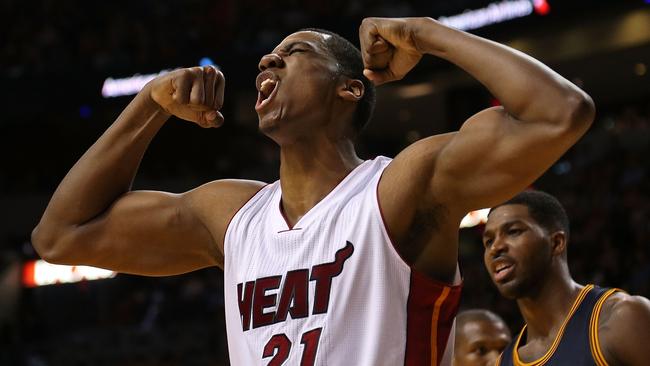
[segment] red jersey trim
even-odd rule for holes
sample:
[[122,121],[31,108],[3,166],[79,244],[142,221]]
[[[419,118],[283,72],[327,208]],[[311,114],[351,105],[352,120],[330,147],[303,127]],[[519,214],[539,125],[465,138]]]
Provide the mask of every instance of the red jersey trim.
[[454,320],[460,304],[461,285],[451,286],[442,284],[432,280],[425,275],[411,268],[411,275],[410,290],[407,305],[407,331],[405,357],[404,366],[436,366],[440,364],[445,351]]
[[379,185],[383,176],[385,167],[375,187],[375,196],[381,220],[387,237],[394,251],[404,264],[410,268],[410,285],[407,303],[407,333],[404,366],[435,366],[439,365],[447,347],[447,343],[460,303],[460,298],[463,281],[455,285],[450,285],[442,281],[433,279],[416,270],[398,251],[385,219],[379,198]]

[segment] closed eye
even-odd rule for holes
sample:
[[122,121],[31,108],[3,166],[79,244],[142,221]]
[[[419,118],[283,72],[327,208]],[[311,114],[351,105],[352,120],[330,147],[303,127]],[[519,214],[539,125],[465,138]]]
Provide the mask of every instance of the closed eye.
[[471,352],[476,353],[481,356],[483,356],[489,352],[487,348],[486,347],[482,345],[479,345],[475,347]]
[[290,55],[291,55],[297,52],[307,52],[305,51],[307,50],[298,48],[294,48],[292,49],[287,53]]
[[512,236],[516,236],[522,233],[523,231],[522,229],[516,228],[512,228],[507,231],[508,235]]

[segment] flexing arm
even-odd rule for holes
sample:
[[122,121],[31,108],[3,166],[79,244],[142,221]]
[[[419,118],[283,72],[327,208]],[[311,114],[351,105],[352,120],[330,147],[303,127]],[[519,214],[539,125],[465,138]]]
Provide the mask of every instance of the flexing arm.
[[[528,186],[559,158],[586,130],[592,121],[595,110],[591,99],[577,87],[538,61],[520,52],[491,41],[447,27],[429,18],[385,19],[371,18],[364,21],[359,31],[366,76],[378,84],[400,79],[426,54],[437,56],[458,65],[488,88],[493,95],[501,101],[502,107],[489,108],[466,120],[459,132],[431,137],[417,142],[401,152],[387,169],[380,187],[380,199],[388,225],[398,243],[410,232],[417,213],[433,210],[443,214],[435,214],[434,224],[454,231],[466,212],[500,203]],[[449,267],[456,259],[456,246],[431,239],[428,247],[437,247],[428,257],[437,257]]]
[[[447,27],[429,18],[408,19],[372,19],[365,21],[362,27],[362,46],[367,69],[365,74],[376,82],[381,83],[401,78],[417,63],[422,54],[429,54],[446,59],[462,68],[488,88],[503,106],[487,109],[470,118],[440,152],[431,191],[439,204],[442,199],[461,211],[490,206],[501,202],[524,188],[540,175],[584,133],[593,120],[594,108],[591,99],[577,87],[538,61],[518,51],[491,41]],[[423,150],[427,146],[417,146]],[[427,145],[426,141],[418,145]]]
[[130,187],[144,152],[155,135],[172,113],[204,127],[217,126],[224,121],[219,111],[223,100],[224,78],[218,71],[210,67],[177,70],[150,82],[135,98],[112,125],[69,171],[55,192],[40,222],[32,234],[33,245],[43,258],[54,263],[94,265],[125,272],[154,275],[178,273],[221,263],[221,256],[213,234],[205,227],[201,216],[204,202],[201,198],[215,191],[231,190],[238,185],[233,182],[217,182],[183,194],[172,194],[160,192],[131,192]]
[[648,347],[650,340],[650,301],[643,297],[630,295],[618,292],[605,302],[600,318],[598,327],[599,331],[598,336],[602,355],[610,366],[636,366],[647,365],[650,358],[650,347]]

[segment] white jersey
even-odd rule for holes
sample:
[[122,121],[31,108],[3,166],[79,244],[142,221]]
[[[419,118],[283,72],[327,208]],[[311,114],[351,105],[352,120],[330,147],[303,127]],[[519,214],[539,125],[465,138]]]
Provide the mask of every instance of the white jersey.
[[400,365],[448,365],[453,344],[450,334],[459,302],[460,286],[450,286],[430,280],[406,264],[395,250],[384,224],[377,197],[377,187],[382,173],[391,159],[379,157],[362,163],[293,226],[289,227],[281,211],[281,187],[279,181],[264,187],[238,211],[227,228],[225,239],[225,304],[228,342],[231,364],[238,366],[269,365],[391,366]]

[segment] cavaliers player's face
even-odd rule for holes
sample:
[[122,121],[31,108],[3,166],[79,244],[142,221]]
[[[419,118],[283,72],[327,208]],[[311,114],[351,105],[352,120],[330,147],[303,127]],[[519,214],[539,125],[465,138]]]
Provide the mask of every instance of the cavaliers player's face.
[[486,319],[481,319],[466,322],[457,329],[454,353],[454,366],[491,366],[495,364],[496,360],[501,353],[510,342],[511,338],[510,333],[506,325],[500,321],[493,321]]
[[528,209],[525,205],[513,204],[498,207],[490,213],[483,236],[485,266],[492,280],[502,295],[508,298],[514,299],[524,297],[535,293],[542,282],[541,280],[550,268],[552,259],[551,245],[549,236],[544,229],[529,215]]
[[337,63],[326,47],[326,41],[329,35],[311,31],[301,31],[286,37],[271,53],[263,56],[259,64],[260,73],[256,80],[258,98],[255,108],[259,118],[259,129],[279,143],[294,141],[314,131],[330,118],[332,102],[336,96]]

